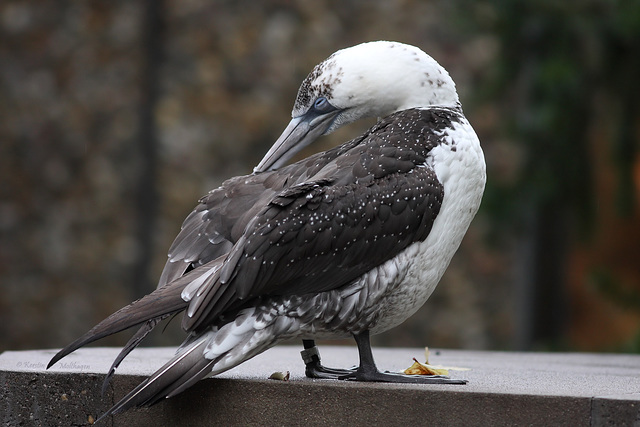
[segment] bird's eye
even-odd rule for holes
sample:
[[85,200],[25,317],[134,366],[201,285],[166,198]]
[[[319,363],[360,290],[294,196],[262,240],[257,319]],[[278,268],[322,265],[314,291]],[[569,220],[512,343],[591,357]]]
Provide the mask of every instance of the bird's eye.
[[325,97],[320,97],[315,100],[313,107],[317,112],[327,112],[333,109],[333,107],[328,101]]

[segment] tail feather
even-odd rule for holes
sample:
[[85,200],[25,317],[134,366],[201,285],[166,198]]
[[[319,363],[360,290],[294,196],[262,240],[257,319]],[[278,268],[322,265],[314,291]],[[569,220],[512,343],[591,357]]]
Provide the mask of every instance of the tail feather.
[[120,364],[142,341],[160,322],[171,315],[165,315],[163,316],[149,320],[141,326],[138,330],[130,339],[118,355],[112,364],[103,382],[102,392],[103,396],[106,392],[107,387]]
[[[224,256],[215,259],[198,268],[185,273],[188,263],[182,262],[171,263],[169,260],[164,269],[160,281],[161,284],[169,281],[169,285],[160,286],[176,286],[176,289],[181,289],[181,296],[184,300],[186,291],[189,296],[188,289],[194,287],[194,284],[202,283],[211,277],[216,272],[223,260]],[[110,369],[103,382],[102,391],[103,396],[116,370],[124,358],[126,358],[159,323],[171,315],[170,313],[159,317],[147,320],[130,339],[115,359]],[[190,300],[190,296],[185,299]]]
[[150,406],[171,395],[185,384],[192,384],[206,376],[211,371],[210,367],[218,361],[206,359],[203,354],[204,346],[208,340],[208,336],[204,335],[187,347],[123,398],[98,419],[98,421],[108,416],[123,412],[133,407]]
[[101,322],[82,336],[61,350],[52,358],[47,367],[48,368],[67,355],[83,346],[99,339],[143,323],[148,320],[155,319],[184,310],[188,304],[181,297],[181,293],[186,284],[177,281],[163,287],[119,310]]
[[256,327],[258,317],[264,322],[265,317],[260,315],[265,311],[252,308],[239,313],[235,319],[219,328],[213,327],[200,333],[191,335],[180,348],[177,355],[144,381],[106,412],[101,418],[122,412],[135,407],[150,406],[162,400],[177,395],[208,375],[216,375],[232,368],[275,345],[279,337],[270,333],[265,333],[265,329],[276,327],[278,317],[274,317]]
[[165,390],[166,398],[170,398],[182,392],[211,373],[213,366],[218,362],[220,358],[208,361],[210,363],[194,365],[181,377],[180,381],[176,382],[170,387]]

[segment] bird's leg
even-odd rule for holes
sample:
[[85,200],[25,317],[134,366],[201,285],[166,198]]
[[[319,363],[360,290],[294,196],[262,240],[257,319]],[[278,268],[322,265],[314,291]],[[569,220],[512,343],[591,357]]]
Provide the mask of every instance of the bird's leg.
[[304,350],[300,352],[305,364],[305,375],[310,378],[333,379],[337,379],[354,373],[355,369],[340,369],[324,367],[320,362],[321,360],[319,352],[314,340],[303,340],[303,344]]
[[454,380],[446,376],[434,375],[427,376],[421,375],[407,375],[403,374],[378,371],[373,358],[368,331],[364,331],[362,334],[354,334],[359,353],[360,365],[356,371],[340,378],[340,379],[360,381],[377,382],[402,383],[419,384],[466,384],[467,380]]

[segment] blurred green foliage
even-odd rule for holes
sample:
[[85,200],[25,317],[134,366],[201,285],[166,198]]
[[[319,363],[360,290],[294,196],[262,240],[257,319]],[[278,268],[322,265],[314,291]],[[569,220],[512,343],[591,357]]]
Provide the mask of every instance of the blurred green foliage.
[[[571,251],[580,246],[599,245],[594,241],[608,231],[611,221],[603,222],[603,203],[610,203],[601,192],[614,191],[615,215],[620,219],[638,217],[638,183],[633,169],[638,167],[640,146],[640,2],[633,0],[573,0],[560,2],[549,0],[487,0],[456,3],[463,19],[461,27],[473,33],[486,33],[496,38],[499,51],[485,80],[476,94],[479,103],[491,103],[499,109],[501,130],[511,142],[520,146],[525,161],[512,180],[489,179],[483,206],[497,231],[529,236],[531,248],[528,272],[531,290],[521,294],[521,305],[533,324],[526,347],[533,345],[555,348],[566,346],[571,298],[567,290]],[[632,279],[617,277],[619,267],[609,258],[589,267],[580,286],[621,310],[640,311],[640,269]],[[603,167],[613,171],[615,184],[604,190],[601,183],[609,177]],[[637,252],[637,248],[620,243],[616,250]]]
[[637,125],[640,107],[640,2],[633,0],[576,0],[560,2],[548,0],[523,1],[505,0],[491,0],[476,2],[466,2],[460,11],[467,11],[465,23],[476,31],[486,31],[498,38],[501,48],[491,71],[490,80],[479,95],[489,99],[498,99],[505,118],[503,125],[515,141],[524,145],[528,154],[527,166],[522,169],[519,180],[507,183],[500,192],[490,188],[485,201],[497,210],[505,208],[504,200],[511,200],[510,206],[522,206],[522,197],[533,198],[537,204],[551,203],[568,207],[582,222],[584,232],[592,226],[594,199],[592,192],[592,162],[589,135],[600,103],[605,102],[610,113],[606,119],[617,132],[609,153],[618,173],[618,210],[620,214],[629,215],[635,203],[632,170],[639,148]]

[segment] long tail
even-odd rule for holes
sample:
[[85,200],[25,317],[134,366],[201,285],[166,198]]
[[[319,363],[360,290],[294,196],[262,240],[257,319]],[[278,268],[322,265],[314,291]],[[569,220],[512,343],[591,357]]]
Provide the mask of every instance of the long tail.
[[275,317],[270,319],[265,326],[264,317],[258,316],[259,308],[248,308],[239,313],[236,318],[219,329],[212,328],[199,335],[190,337],[180,349],[178,354],[123,398],[104,414],[99,419],[122,412],[134,407],[150,406],[166,398],[172,397],[180,393],[208,375],[216,375],[232,368],[273,346],[282,339],[271,330],[276,324]]
[[172,315],[168,314],[157,318],[149,320],[143,324],[133,336],[129,340],[120,352],[112,364],[103,382],[102,389],[102,394],[106,394],[107,387],[120,364],[144,339],[157,325],[159,323]]
[[[118,355],[112,364],[103,382],[102,392],[103,396],[116,370],[120,364],[144,339],[158,324],[171,315],[165,315],[155,319],[151,319],[144,323],[129,340]],[[180,259],[176,262],[172,262],[168,260],[161,275],[158,288],[170,283],[184,275],[190,263]]]
[[204,347],[207,341],[204,336],[186,347],[177,355],[152,375],[140,384],[99,418],[98,421],[108,416],[123,412],[133,407],[150,406],[165,398],[173,395],[199,380],[205,377],[212,370],[206,369],[215,364],[217,360],[209,360],[203,357]]
[[[168,262],[163,271],[159,283],[169,284],[173,286],[180,286],[183,290],[189,284],[205,280],[212,280],[212,276],[211,272],[216,270],[222,262],[224,255],[213,260],[198,268],[185,273],[188,264],[183,261],[174,263]],[[165,315],[147,320],[128,341],[116,358],[112,364],[103,382],[102,389],[102,394],[105,394],[108,385],[120,364],[144,339],[160,322],[171,316],[171,314],[165,314]]]

